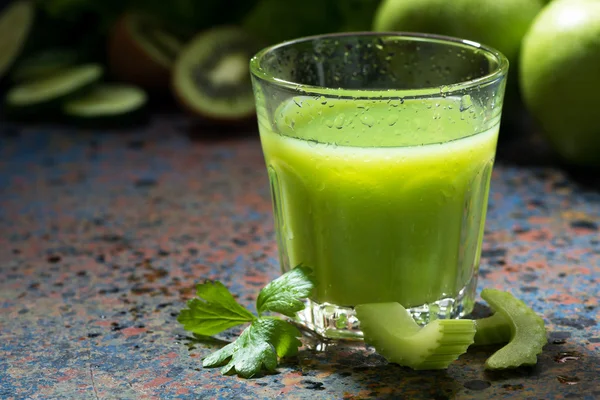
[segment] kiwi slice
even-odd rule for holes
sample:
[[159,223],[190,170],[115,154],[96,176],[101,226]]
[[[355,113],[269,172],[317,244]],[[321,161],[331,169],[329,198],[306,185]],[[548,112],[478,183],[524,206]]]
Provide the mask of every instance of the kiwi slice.
[[4,75],[13,64],[20,54],[23,48],[33,24],[34,16],[34,5],[32,1],[26,0],[19,0],[11,3],[8,7],[4,9],[0,15],[0,78]]
[[9,115],[17,116],[46,115],[45,112],[50,112],[60,107],[62,103],[72,98],[79,96],[89,89],[101,79],[103,72],[102,66],[95,64],[86,64],[61,70],[43,78],[21,84],[10,88],[5,97],[5,109]]
[[255,109],[249,69],[249,60],[261,47],[258,42],[240,28],[227,26],[210,29],[197,35],[182,51],[175,65],[172,85],[176,97],[185,108],[196,114],[217,122],[230,122],[248,119],[255,115]]
[[117,84],[99,84],[85,94],[64,103],[62,107],[63,113],[73,122],[79,125],[93,127],[113,127],[129,126],[141,121],[144,115],[143,111],[147,102],[147,93],[142,89],[133,85]]
[[183,40],[156,19],[136,13],[127,13],[122,16],[114,26],[110,35],[108,45],[108,62],[112,73],[120,80],[138,85],[149,90],[168,89],[171,69],[183,45]]

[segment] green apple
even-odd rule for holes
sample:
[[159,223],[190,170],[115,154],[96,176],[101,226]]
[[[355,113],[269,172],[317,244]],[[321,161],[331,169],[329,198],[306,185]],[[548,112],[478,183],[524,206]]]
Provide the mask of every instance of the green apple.
[[554,0],[539,14],[524,38],[520,62],[520,85],[525,104],[532,114],[539,122],[549,140],[559,155],[572,164],[600,166],[600,118],[598,105],[600,101],[600,0]]
[[384,0],[377,11],[374,21],[374,31],[405,31],[433,33],[458,37],[482,43],[495,48],[505,55],[511,62],[515,61],[519,51],[521,40],[533,19],[542,8],[544,0]]

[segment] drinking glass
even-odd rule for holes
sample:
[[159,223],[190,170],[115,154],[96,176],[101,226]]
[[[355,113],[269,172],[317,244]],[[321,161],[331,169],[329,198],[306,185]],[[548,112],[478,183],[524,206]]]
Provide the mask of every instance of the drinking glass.
[[253,57],[250,64],[262,147],[270,181],[280,264],[283,272],[300,264],[313,268],[318,283],[316,290],[297,319],[326,338],[361,338],[353,307],[362,303],[397,302],[408,308],[417,321],[424,323],[435,318],[458,318],[473,309],[491,174],[495,153],[509,61],[496,50],[472,41],[435,35],[411,33],[343,33],[303,38],[266,48]]

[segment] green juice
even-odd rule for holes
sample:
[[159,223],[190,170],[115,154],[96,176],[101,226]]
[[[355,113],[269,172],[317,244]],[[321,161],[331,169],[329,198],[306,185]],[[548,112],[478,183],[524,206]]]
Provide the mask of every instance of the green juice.
[[259,116],[261,141],[271,182],[278,239],[284,269],[301,263],[313,267],[319,283],[313,301],[351,307],[363,303],[396,301],[407,307],[415,307],[446,298],[455,298],[463,288],[473,284],[478,265],[490,180],[499,126],[482,131],[485,116],[469,99],[447,98],[399,101],[373,100],[366,101],[321,99],[298,97],[275,110],[274,127]]

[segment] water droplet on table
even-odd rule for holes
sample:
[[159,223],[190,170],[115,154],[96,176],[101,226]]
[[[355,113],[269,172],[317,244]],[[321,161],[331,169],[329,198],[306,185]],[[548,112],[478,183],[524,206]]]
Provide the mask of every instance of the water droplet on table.
[[580,353],[575,351],[566,351],[564,352],[560,352],[555,355],[554,360],[555,362],[560,363],[564,363],[568,361],[574,361],[579,360],[582,356],[583,358],[583,354]]
[[483,390],[488,388],[492,385],[489,381],[477,380],[472,380],[464,383],[463,386],[468,389],[473,390]]
[[558,375],[557,378],[558,381],[563,384],[570,385],[574,385],[579,383],[580,381],[581,380],[577,377],[572,376]]

